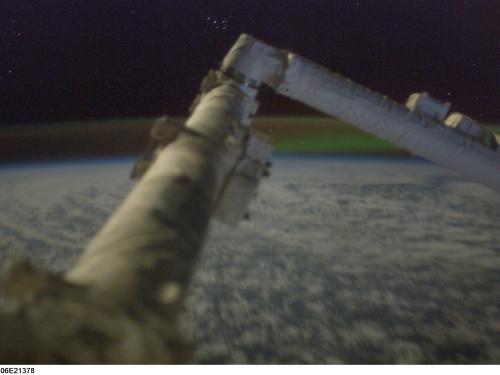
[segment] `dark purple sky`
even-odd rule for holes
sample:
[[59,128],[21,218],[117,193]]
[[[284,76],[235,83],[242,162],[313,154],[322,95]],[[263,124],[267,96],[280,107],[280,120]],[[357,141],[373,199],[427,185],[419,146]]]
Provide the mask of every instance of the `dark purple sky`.
[[[233,0],[98,0],[1,0],[0,5],[0,124],[95,118],[154,116],[164,113],[181,115],[186,113],[200,81],[209,69],[216,66],[240,33],[247,32],[277,46],[292,50],[352,79],[399,101],[404,101],[410,92],[425,90],[439,98],[453,102],[453,108],[483,121],[500,119],[500,7],[497,0],[308,0],[241,1]],[[306,108],[287,100],[269,97],[262,109],[262,114],[311,113]]]

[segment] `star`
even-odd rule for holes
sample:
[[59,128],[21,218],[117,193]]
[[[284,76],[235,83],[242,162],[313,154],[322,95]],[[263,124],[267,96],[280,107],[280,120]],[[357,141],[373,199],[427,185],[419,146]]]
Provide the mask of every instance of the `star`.
[[230,19],[231,18],[227,17],[208,16],[204,18],[207,22],[209,28],[214,30],[223,31],[228,31],[229,29],[230,23]]

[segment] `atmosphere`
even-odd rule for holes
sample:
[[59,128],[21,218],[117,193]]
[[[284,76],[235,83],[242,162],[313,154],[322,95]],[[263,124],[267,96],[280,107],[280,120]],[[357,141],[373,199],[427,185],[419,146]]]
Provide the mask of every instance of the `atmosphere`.
[[[500,8],[497,0],[309,0],[243,1],[231,0],[0,0],[0,364],[464,364],[500,364],[500,73],[499,66]],[[33,374],[34,367],[4,367]]]
[[[82,1],[1,1],[0,8],[0,125],[85,119],[148,117],[164,114],[185,115],[201,80],[209,69],[217,67],[222,57],[242,32],[248,33],[269,43],[298,53],[395,100],[403,103],[411,92],[427,91],[433,96],[452,103],[455,109],[487,123],[500,118],[500,100],[498,60],[500,25],[500,8],[495,0],[391,1],[360,0],[216,1]],[[294,114],[314,114],[310,109],[286,99],[273,96],[262,105],[261,115]]]

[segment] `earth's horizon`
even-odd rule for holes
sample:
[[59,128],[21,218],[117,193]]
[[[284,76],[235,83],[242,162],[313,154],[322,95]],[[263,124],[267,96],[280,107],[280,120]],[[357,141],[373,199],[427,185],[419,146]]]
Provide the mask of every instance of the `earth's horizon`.
[[[500,248],[498,237],[500,230],[500,197],[492,190],[464,179],[435,165],[418,159],[330,157],[275,157],[271,178],[264,182],[252,207],[251,220],[232,229],[214,221],[191,288],[183,320],[186,333],[197,344],[196,363],[500,363]],[[27,256],[38,266],[64,272],[75,262],[84,247],[133,186],[128,177],[133,160],[129,158],[57,162],[38,164],[15,164],[0,168],[0,263],[11,257]]]

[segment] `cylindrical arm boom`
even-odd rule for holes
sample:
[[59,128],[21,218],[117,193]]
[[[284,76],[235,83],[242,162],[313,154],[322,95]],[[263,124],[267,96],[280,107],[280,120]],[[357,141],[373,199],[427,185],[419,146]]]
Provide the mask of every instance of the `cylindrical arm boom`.
[[453,170],[470,178],[500,191],[500,152],[487,147],[470,137],[429,117],[412,112],[405,107],[387,98],[326,69],[308,60],[287,51],[276,49],[244,33],[235,44],[224,60],[222,69],[254,84],[264,83],[272,87],[279,93],[308,105],[316,109],[345,121],[363,130]]
[[[231,140],[235,150],[242,149],[241,159],[245,159],[250,130],[249,124],[257,108],[256,91],[219,74],[210,88],[202,92],[192,115],[184,126],[179,127],[177,136],[157,154],[155,160],[127,198],[92,241],[74,268],[69,271],[65,278],[38,270],[23,262],[14,264],[6,274],[4,285],[8,298],[16,303],[7,313],[0,313],[0,363],[158,363],[183,362],[189,360],[189,351],[179,332],[177,321],[179,311],[202,247],[215,202],[221,200],[222,192],[227,188],[229,176],[238,165],[240,155],[235,151],[237,158],[227,158],[227,139]],[[16,329],[16,336],[7,334]]]
[[254,101],[248,97],[233,83],[227,83],[215,88],[205,95],[186,124],[186,131],[180,133],[177,140],[164,149],[153,164],[121,206],[90,244],[76,266],[69,273],[67,277],[72,282],[91,286],[116,298],[134,300],[139,295],[153,299],[153,303],[161,302],[177,306],[185,289],[197,256],[202,246],[219,180],[222,174],[220,160],[225,140],[234,124],[244,121],[249,109],[254,110]]

